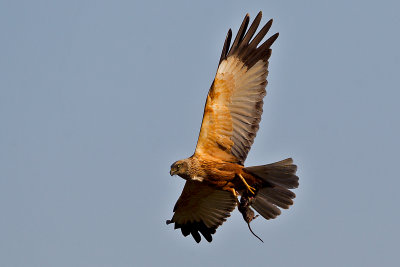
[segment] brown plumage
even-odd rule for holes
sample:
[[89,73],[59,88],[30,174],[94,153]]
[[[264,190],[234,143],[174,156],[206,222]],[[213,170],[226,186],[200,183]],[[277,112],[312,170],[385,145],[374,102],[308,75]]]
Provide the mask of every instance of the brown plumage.
[[[224,44],[215,78],[208,93],[201,127],[195,153],[189,158],[175,162],[171,167],[170,174],[179,176],[187,180],[183,191],[174,208],[174,215],[167,223],[175,223],[175,229],[180,228],[184,236],[191,234],[197,243],[201,241],[200,232],[207,241],[211,242],[216,229],[224,222],[238,203],[238,194],[252,197],[251,206],[266,219],[274,218],[281,213],[279,208],[287,208],[293,204],[294,193],[289,190],[298,186],[298,178],[295,174],[297,169],[290,158],[276,163],[246,168],[243,165],[258,130],[263,110],[263,99],[266,94],[266,90],[268,70],[268,61],[271,55],[271,46],[278,37],[278,33],[271,36],[264,43],[260,44],[272,25],[272,20],[268,21],[264,27],[254,36],[261,20],[261,11],[256,17],[248,30],[249,16],[246,15],[231,47],[232,32],[229,30]],[[251,210],[248,203],[240,209],[247,223],[250,223]]]

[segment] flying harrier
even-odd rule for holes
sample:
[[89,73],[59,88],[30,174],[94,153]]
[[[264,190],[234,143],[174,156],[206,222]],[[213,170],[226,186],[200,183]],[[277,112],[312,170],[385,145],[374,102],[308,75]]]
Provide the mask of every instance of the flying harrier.
[[271,55],[271,46],[278,37],[278,32],[259,45],[272,25],[272,19],[253,37],[261,21],[262,14],[260,11],[247,31],[250,15],[246,15],[231,46],[232,32],[229,28],[223,47],[216,75],[207,96],[201,128],[195,152],[191,157],[172,163],[170,175],[178,175],[186,180],[183,191],[173,209],[174,215],[166,224],[174,223],[175,229],[180,228],[184,236],[192,235],[196,242],[201,242],[200,232],[208,242],[212,242],[212,236],[239,203],[238,196],[245,196],[248,203],[266,220],[276,218],[281,212],[279,208],[288,209],[296,195],[288,189],[298,188],[298,178],[295,174],[297,167],[290,158],[271,164],[249,167],[244,167],[244,163],[258,130],[263,110],[263,99],[266,94],[268,67],[268,61]]

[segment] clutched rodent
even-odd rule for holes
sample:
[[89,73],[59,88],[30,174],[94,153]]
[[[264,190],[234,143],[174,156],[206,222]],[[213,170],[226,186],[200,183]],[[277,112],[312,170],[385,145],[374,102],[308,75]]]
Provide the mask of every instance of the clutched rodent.
[[260,215],[253,215],[255,214],[253,210],[250,207],[250,206],[253,202],[255,199],[255,197],[254,196],[250,196],[247,194],[245,194],[241,196],[240,201],[238,207],[238,209],[241,213],[245,221],[246,222],[251,233],[262,242],[263,242],[263,240],[255,234],[252,230],[249,223]]

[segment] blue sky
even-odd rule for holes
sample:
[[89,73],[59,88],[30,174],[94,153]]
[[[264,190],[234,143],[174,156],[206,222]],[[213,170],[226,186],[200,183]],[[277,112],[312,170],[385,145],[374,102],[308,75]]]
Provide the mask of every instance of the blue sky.
[[[242,266],[246,264],[266,266],[394,266],[398,261],[398,243],[400,232],[398,159],[400,147],[399,71],[400,67],[400,18],[398,1],[236,1],[199,1],[195,3],[179,1],[0,1],[0,266]],[[262,24],[274,17],[271,33],[279,32],[280,36],[273,46],[263,117],[257,137],[245,165],[258,165],[293,157],[297,165],[300,184],[294,206],[270,222],[259,218],[252,224],[253,229],[266,243],[261,243],[250,234],[237,210],[217,232],[212,243],[196,243],[165,224],[184,185],[183,179],[169,176],[169,167],[175,160],[192,155],[197,140],[206,94],[214,76],[225,36],[229,28],[236,32],[246,12],[253,18],[261,9],[263,13]]]

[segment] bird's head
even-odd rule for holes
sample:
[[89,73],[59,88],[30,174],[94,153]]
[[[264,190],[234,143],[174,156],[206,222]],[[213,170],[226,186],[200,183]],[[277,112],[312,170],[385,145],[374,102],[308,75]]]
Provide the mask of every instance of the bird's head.
[[171,165],[170,174],[171,176],[176,175],[178,175],[186,179],[188,175],[189,167],[188,162],[185,160],[181,160],[177,161]]

